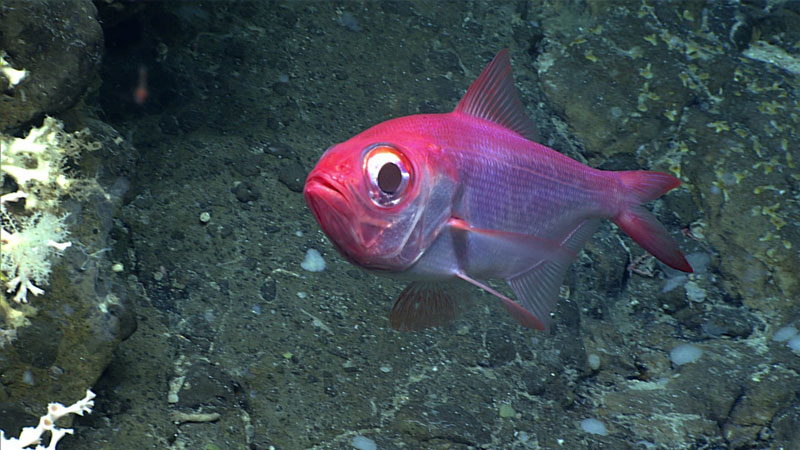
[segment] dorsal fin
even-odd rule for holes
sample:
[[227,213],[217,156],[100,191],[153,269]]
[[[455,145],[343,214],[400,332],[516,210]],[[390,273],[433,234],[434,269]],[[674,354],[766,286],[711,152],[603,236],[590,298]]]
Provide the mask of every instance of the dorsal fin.
[[539,138],[536,126],[525,113],[514,84],[508,49],[503,49],[494,58],[472,84],[465,95],[456,107],[454,112],[465,114],[493,122],[512,130],[530,140],[535,141]]

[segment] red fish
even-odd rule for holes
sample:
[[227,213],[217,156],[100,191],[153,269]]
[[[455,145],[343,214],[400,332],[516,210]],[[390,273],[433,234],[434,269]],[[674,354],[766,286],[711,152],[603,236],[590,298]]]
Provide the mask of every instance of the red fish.
[[[353,264],[367,269],[413,280],[400,295],[389,317],[395,329],[415,330],[440,325],[454,318],[463,303],[442,281],[461,279],[492,293],[520,324],[535,329],[546,330],[566,271],[602,219],[610,219],[646,250],[670,267],[689,273],[693,270],[665,228],[641,203],[656,199],[681,183],[669,174],[646,171],[604,171],[591,168],[536,142],[536,127],[525,114],[514,85],[508,51],[503,49],[487,66],[452,113],[412,115],[385,121],[327,150],[306,180],[304,196],[318,223],[340,253]],[[519,304],[483,283],[488,279],[506,280]]]

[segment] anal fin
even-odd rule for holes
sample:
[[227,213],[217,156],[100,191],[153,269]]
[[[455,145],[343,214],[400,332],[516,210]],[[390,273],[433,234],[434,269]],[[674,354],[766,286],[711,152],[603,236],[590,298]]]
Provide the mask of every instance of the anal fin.
[[[575,255],[595,232],[600,220],[588,219],[579,223],[564,239],[560,245],[571,251],[555,253],[556,258],[542,261],[536,264],[527,270],[511,277],[506,280],[518,299],[522,307],[539,320],[545,329],[549,328],[550,320],[550,313],[557,303],[559,291],[566,272],[575,257],[565,257],[565,255]],[[514,313],[506,306],[507,311]]]
[[542,323],[542,329],[548,329],[550,322],[550,313],[557,302],[560,286],[571,261],[563,260],[559,261],[544,261],[528,270],[514,277],[508,278],[507,282],[514,292],[522,307]]

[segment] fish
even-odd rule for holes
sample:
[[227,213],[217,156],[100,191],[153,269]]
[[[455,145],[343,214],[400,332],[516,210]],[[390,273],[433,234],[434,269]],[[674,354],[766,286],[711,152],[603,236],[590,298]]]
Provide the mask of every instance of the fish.
[[[548,331],[566,271],[603,220],[611,220],[637,243],[669,267],[689,273],[693,270],[664,226],[643,205],[679,186],[681,181],[669,174],[645,170],[609,171],[595,169],[536,142],[538,129],[527,115],[515,88],[508,49],[501,50],[487,65],[451,113],[408,115],[384,121],[325,151],[307,177],[303,191],[308,208],[335,248],[348,262],[372,272],[411,281],[399,295],[389,315],[391,326],[399,330],[419,330],[444,325],[458,316],[469,302],[452,285],[460,279],[491,293],[522,327]],[[492,279],[505,281],[515,296],[515,301],[487,284]]]
[[149,96],[149,92],[147,80],[148,76],[148,71],[146,66],[140,65],[138,69],[138,79],[136,87],[133,92],[133,100],[135,104],[139,106],[143,106],[147,100]]

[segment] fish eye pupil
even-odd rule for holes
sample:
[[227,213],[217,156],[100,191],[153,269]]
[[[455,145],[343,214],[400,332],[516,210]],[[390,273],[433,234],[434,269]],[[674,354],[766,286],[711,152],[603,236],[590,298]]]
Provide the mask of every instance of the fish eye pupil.
[[400,186],[402,181],[402,173],[397,164],[389,162],[383,165],[380,169],[377,178],[378,187],[383,192],[387,194],[395,193]]

